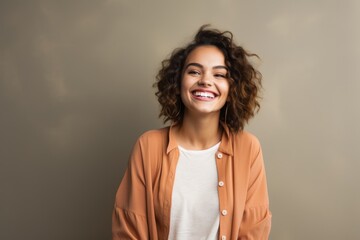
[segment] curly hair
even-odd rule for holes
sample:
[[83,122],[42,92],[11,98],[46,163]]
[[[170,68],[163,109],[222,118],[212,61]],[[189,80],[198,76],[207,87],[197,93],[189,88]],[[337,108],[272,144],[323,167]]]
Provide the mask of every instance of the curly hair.
[[253,117],[260,108],[259,100],[261,87],[262,76],[260,72],[256,70],[249,60],[250,56],[260,58],[255,54],[249,53],[240,46],[236,45],[233,40],[233,34],[229,31],[222,32],[216,29],[210,29],[208,25],[203,25],[198,31],[193,41],[183,48],[178,48],[173,51],[169,59],[162,61],[162,67],[158,73],[154,85],[157,90],[156,95],[161,106],[161,110],[159,116],[164,118],[164,124],[168,121],[176,123],[181,123],[183,119],[185,109],[180,96],[181,83],[183,68],[188,55],[197,47],[205,45],[212,45],[218,48],[224,54],[226,67],[229,69],[228,74],[229,88],[228,101],[222,108],[220,112],[220,120],[228,126],[231,131],[236,132],[243,129],[248,120]]

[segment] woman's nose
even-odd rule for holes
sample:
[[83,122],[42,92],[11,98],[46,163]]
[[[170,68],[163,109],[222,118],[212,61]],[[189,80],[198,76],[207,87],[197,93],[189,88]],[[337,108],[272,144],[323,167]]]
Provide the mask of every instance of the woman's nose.
[[198,85],[201,86],[211,86],[213,82],[212,83],[211,75],[207,74],[204,74],[200,79],[198,82]]

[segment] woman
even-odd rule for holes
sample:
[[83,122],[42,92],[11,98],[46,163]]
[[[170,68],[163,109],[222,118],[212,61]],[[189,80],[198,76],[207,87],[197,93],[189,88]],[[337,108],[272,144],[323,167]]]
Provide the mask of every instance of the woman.
[[242,47],[235,45],[230,32],[222,32],[202,26],[191,43],[184,48],[176,49],[168,60],[163,61],[162,68],[159,72],[156,83],[158,100],[162,107],[160,115],[164,117],[164,122],[171,121],[171,127],[146,132],[138,139],[133,149],[129,164],[118,190],[113,215],[113,239],[239,239],[268,239],[271,223],[271,219],[264,166],[260,145],[256,137],[244,131],[244,125],[254,114],[260,106],[258,100],[261,83],[261,75],[251,64],[247,58],[257,55],[247,53]]

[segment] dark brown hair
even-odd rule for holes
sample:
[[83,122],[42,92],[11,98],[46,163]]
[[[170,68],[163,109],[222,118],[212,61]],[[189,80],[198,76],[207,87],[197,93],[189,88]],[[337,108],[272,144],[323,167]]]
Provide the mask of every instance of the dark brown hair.
[[154,85],[157,89],[156,95],[161,106],[159,117],[164,117],[164,123],[171,121],[177,123],[181,123],[183,118],[185,109],[180,96],[180,91],[183,68],[187,57],[192,50],[199,46],[206,45],[212,45],[217,47],[224,55],[225,59],[225,63],[228,69],[229,93],[228,101],[221,110],[220,115],[220,121],[225,122],[231,131],[236,132],[243,129],[245,124],[260,109],[259,98],[259,94],[261,87],[262,74],[248,61],[250,57],[259,57],[255,54],[251,54],[244,50],[241,46],[237,46],[233,41],[233,34],[228,31],[222,32],[216,29],[209,29],[209,25],[203,25],[196,34],[194,40],[185,47],[174,50],[169,59],[164,60],[161,68],[156,77],[157,80]]

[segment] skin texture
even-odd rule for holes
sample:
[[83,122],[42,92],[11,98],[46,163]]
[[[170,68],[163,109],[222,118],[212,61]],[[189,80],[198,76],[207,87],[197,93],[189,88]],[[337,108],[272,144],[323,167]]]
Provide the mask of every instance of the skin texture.
[[[194,49],[189,55],[186,60],[182,75],[181,86],[181,98],[185,108],[184,118],[182,123],[177,130],[177,140],[180,145],[188,149],[204,149],[212,146],[220,140],[221,132],[219,125],[220,110],[225,104],[227,100],[229,91],[229,83],[227,78],[228,74],[223,53],[217,47],[208,45],[210,46],[200,46]],[[200,96],[205,94],[212,97]]]

